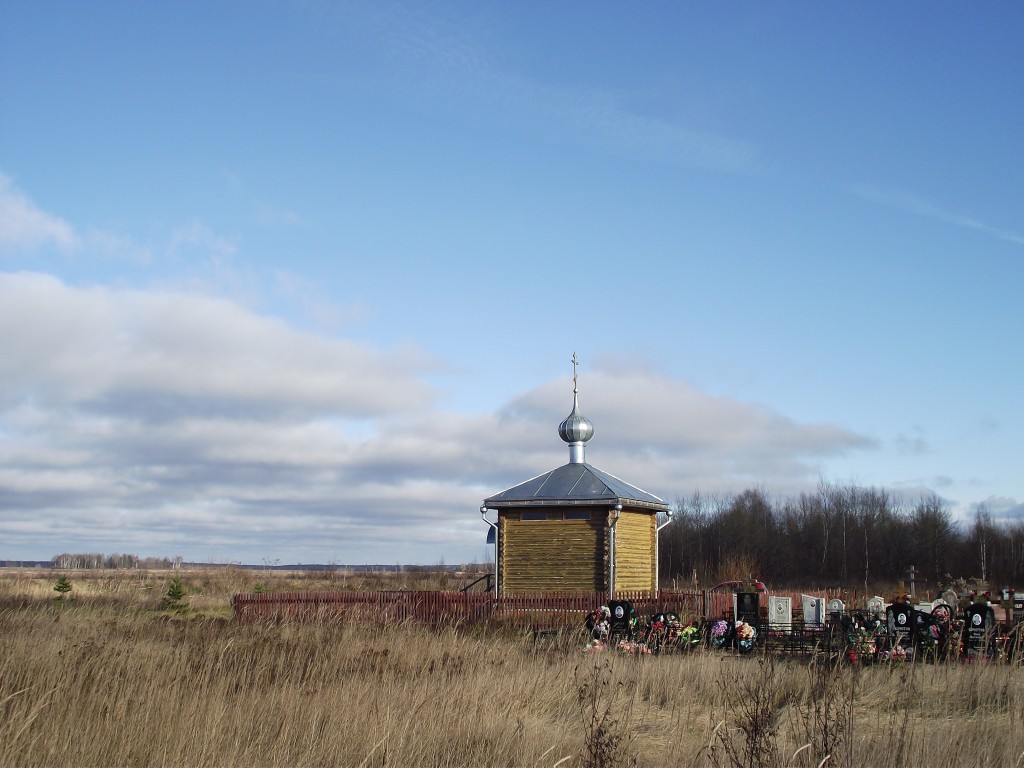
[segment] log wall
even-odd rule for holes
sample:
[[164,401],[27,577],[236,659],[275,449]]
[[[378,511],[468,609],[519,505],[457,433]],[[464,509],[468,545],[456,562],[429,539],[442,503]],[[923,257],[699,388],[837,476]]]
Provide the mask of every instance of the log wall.
[[604,592],[605,586],[607,535],[605,522],[608,510],[601,508],[591,510],[571,509],[574,514],[590,511],[590,520],[563,519],[564,510],[553,510],[545,513],[547,520],[523,519],[531,512],[504,511],[500,518],[501,533],[499,559],[502,592]]
[[655,589],[655,564],[654,560],[656,528],[654,514],[649,512],[623,510],[616,525],[615,542],[616,567],[615,572],[615,591],[650,591]]

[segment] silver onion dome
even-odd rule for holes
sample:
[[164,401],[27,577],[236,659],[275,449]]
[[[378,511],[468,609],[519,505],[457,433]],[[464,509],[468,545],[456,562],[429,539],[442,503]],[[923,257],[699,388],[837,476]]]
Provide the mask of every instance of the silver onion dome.
[[584,443],[590,440],[594,434],[594,428],[592,424],[579,410],[577,395],[574,391],[573,409],[569,416],[559,424],[559,435],[566,443]]

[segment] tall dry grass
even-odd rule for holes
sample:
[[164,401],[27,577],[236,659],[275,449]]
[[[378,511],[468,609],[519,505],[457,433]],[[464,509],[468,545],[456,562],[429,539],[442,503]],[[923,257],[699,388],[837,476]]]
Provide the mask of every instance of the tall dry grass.
[[437,633],[411,626],[384,627],[325,624],[243,624],[226,617],[230,594],[253,575],[184,573],[190,610],[183,614],[161,609],[160,600],[173,574],[70,575],[74,588],[63,608],[53,598],[56,575],[0,576],[0,683],[0,765],[381,766],[760,765],[866,765],[1021,765],[1024,751],[1024,670],[1006,666],[883,666],[861,669],[713,653],[639,658],[612,654],[583,655],[583,637],[565,636],[537,644],[528,635],[490,634],[466,626]]

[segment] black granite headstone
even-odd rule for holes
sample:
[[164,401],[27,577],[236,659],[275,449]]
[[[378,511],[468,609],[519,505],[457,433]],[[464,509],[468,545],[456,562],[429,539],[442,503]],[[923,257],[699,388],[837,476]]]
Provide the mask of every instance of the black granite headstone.
[[964,619],[965,644],[968,650],[976,653],[989,650],[995,625],[994,611],[992,607],[984,603],[975,603],[965,608]]
[[760,610],[759,595],[756,593],[742,592],[736,594],[736,620],[743,621],[756,627],[759,626]]
[[887,631],[891,640],[901,638],[905,638],[911,634],[914,628],[914,610],[912,606],[906,603],[895,603],[887,607],[886,612]]

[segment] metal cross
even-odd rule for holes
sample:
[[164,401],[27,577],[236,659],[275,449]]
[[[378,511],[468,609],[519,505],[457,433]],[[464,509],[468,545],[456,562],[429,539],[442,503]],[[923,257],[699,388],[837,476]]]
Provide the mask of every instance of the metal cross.
[[573,379],[574,389],[573,387],[574,394],[578,394],[577,381],[577,367],[578,363],[575,351],[572,358],[573,370]]

